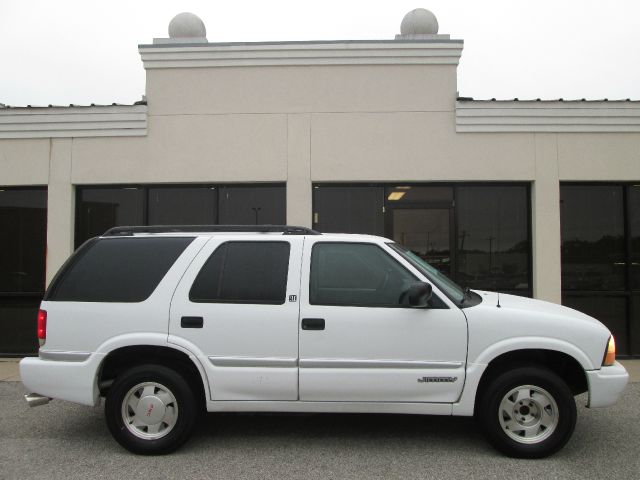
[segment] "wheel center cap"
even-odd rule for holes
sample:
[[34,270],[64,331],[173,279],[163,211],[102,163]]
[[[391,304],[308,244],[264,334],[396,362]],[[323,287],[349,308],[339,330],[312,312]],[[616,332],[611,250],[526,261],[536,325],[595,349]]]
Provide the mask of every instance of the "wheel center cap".
[[530,412],[530,408],[527,406],[524,406],[520,407],[520,413],[523,415],[528,415]]
[[138,420],[148,425],[151,425],[159,423],[165,415],[166,411],[166,407],[162,401],[157,396],[149,395],[140,399],[140,400],[136,409],[136,416]]

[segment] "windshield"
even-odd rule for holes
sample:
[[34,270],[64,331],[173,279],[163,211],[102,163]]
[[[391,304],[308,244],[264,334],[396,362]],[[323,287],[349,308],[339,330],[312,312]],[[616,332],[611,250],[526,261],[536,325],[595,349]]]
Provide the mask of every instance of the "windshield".
[[423,259],[402,245],[395,243],[389,243],[388,245],[400,254],[431,281],[448,297],[457,304],[460,305],[464,301],[465,293],[463,289],[458,285]]

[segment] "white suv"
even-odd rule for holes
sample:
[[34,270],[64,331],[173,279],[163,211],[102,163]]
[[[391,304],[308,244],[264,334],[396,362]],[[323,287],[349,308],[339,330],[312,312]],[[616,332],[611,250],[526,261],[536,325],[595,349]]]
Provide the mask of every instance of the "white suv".
[[508,455],[531,458],[547,456],[560,449],[570,438],[577,420],[574,395],[588,391],[590,408],[615,404],[628,381],[627,371],[616,361],[613,336],[599,321],[568,308],[528,298],[462,289],[415,254],[385,238],[361,235],[321,234],[305,228],[270,226],[246,227],[117,227],[83,245],[63,266],[45,294],[37,322],[42,346],[38,358],[25,358],[20,365],[22,381],[34,393],[26,396],[33,405],[55,398],[95,406],[104,396],[107,425],[117,441],[132,452],[147,454],[172,452],[187,440],[201,411],[301,412],[355,412],[476,416],[491,444]]

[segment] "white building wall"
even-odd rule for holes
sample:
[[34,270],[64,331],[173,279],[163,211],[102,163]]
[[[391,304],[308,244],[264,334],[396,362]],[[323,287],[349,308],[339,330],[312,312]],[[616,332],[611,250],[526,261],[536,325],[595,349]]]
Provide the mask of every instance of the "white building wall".
[[45,139],[0,139],[0,186],[34,185],[35,186],[47,185],[49,174],[49,161],[51,144],[51,140],[47,138]]

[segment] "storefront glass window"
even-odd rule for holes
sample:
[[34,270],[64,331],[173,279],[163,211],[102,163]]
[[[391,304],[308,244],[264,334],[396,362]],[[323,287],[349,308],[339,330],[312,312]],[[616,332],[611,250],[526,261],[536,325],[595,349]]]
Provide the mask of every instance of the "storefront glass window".
[[631,262],[631,282],[633,290],[640,290],[640,185],[634,185],[629,187],[629,222],[630,232]]
[[145,191],[139,187],[93,187],[83,188],[79,187],[77,193],[77,206],[75,240],[75,246],[78,247],[88,239],[102,234],[110,228],[115,226],[144,225],[144,201]]
[[457,283],[472,288],[514,293],[524,295],[531,295],[530,276],[530,258],[528,188],[524,186],[461,186],[456,188],[457,242]]
[[622,290],[625,286],[625,260],[624,227],[623,186],[564,185],[561,189],[562,281],[562,290]]
[[0,189],[0,292],[9,293],[41,293],[44,289],[46,236],[47,194],[46,189]]
[[88,239],[102,234],[111,227],[127,225],[200,225],[223,224],[286,224],[286,213],[285,186],[237,186],[189,185],[143,186],[77,187],[77,206],[75,246],[79,246]]
[[45,283],[46,236],[47,214],[47,190],[43,188],[0,188],[0,354],[26,354],[35,352],[37,348],[36,325],[36,313],[44,292]]
[[568,184],[561,185],[562,280],[563,303],[591,315],[604,323],[615,335],[618,355],[640,355],[640,305],[638,292],[640,284],[640,187],[635,185],[613,184]]
[[342,233],[354,233],[378,235],[384,235],[384,187],[370,186],[316,186],[313,191],[313,200],[314,210],[313,227],[321,232]]
[[284,186],[225,186],[220,188],[219,195],[219,223],[226,225],[249,225],[268,224],[281,225],[286,224],[286,190]]
[[189,186],[187,187],[149,187],[148,192],[148,224],[153,225],[207,225],[216,223],[217,201],[217,193],[215,187],[201,187]]

